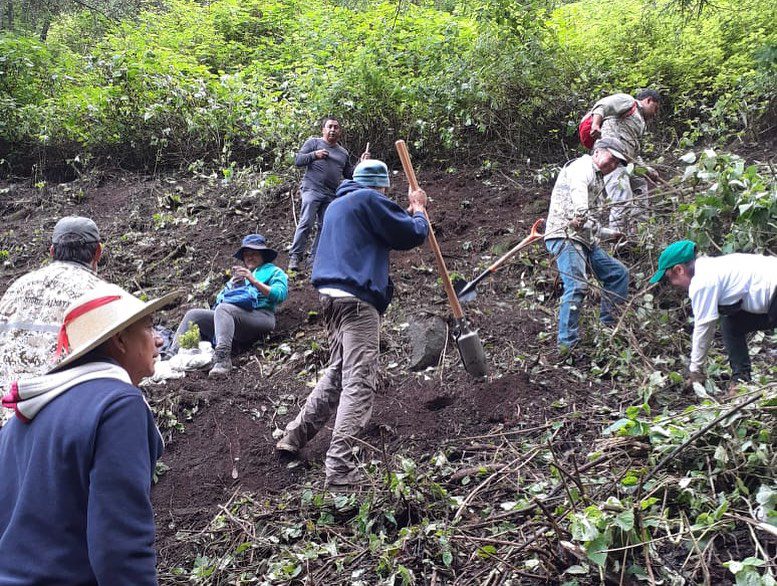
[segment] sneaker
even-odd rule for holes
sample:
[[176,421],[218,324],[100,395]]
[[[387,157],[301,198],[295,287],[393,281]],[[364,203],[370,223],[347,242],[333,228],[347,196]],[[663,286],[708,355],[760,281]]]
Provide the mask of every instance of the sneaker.
[[228,354],[224,354],[217,352],[214,358],[214,364],[207,375],[211,378],[220,378],[226,376],[233,368],[230,356]]
[[729,383],[727,387],[727,398],[734,398],[738,395],[740,390],[743,390],[743,385],[744,385],[752,381],[748,378],[741,376],[735,376]]
[[300,261],[298,258],[294,257],[290,257],[287,269],[288,268],[289,271],[298,271],[300,267]]

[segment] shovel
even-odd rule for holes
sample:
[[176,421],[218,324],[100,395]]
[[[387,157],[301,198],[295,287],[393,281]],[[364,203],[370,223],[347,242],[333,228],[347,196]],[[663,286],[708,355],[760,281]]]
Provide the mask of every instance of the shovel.
[[463,279],[458,279],[454,284],[454,288],[460,302],[468,302],[474,299],[477,294],[475,287],[488,276],[497,270],[510,258],[520,251],[537,241],[543,238],[544,234],[539,231],[540,226],[546,221],[542,218],[535,221],[532,227],[529,235],[518,244],[503,255],[496,261],[470,282],[464,282]]
[[[440,248],[433,231],[428,216],[425,211],[426,218],[429,225],[429,243],[434,254],[440,276],[451,307],[455,323],[453,335],[465,369],[473,377],[479,379],[487,376],[488,370],[486,358],[482,344],[477,332],[470,329],[464,316],[462,308],[454,290]],[[403,140],[397,140],[395,144],[411,189],[418,189],[418,184],[406,145]]]

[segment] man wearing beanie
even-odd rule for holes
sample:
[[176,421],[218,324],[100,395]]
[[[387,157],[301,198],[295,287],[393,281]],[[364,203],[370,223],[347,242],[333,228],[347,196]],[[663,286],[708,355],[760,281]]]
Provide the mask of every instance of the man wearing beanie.
[[[304,256],[309,234],[316,223],[318,233],[310,252],[310,265],[314,259],[321,231],[324,214],[329,204],[335,196],[335,191],[343,178],[351,178],[353,170],[348,151],[339,144],[343,128],[335,117],[326,117],[321,125],[322,137],[310,137],[303,145],[295,159],[296,166],[306,168],[301,187],[302,197],[302,206],[298,223],[290,250],[288,267],[290,271],[298,270]],[[361,160],[369,158],[369,153],[365,152],[361,155]]]
[[691,355],[686,387],[705,380],[703,366],[714,335],[716,322],[720,319],[723,340],[732,370],[730,391],[735,391],[737,383],[751,381],[751,364],[746,335],[751,332],[769,330],[777,327],[777,257],[738,253],[715,257],[696,257],[697,247],[693,241],[683,240],[669,245],[658,258],[658,269],[651,279],[650,283],[667,282],[674,287],[688,292],[694,317]]
[[0,389],[6,389],[9,384],[18,379],[42,374],[52,367],[58,332],[68,305],[87,291],[105,282],[97,276],[96,271],[102,250],[98,228],[91,219],[77,216],[68,216],[59,220],[54,229],[50,251],[52,262],[21,277],[9,286],[0,300]]
[[627,269],[618,261],[607,254],[599,245],[601,241],[618,239],[622,234],[602,225],[601,211],[605,206],[603,178],[626,162],[621,141],[613,138],[605,138],[596,142],[591,155],[584,155],[568,163],[561,171],[552,191],[544,239],[546,247],[555,259],[564,289],[559,306],[557,343],[560,360],[566,360],[580,339],[579,326],[580,309],[588,290],[588,268],[602,284],[600,321],[605,324],[614,324],[614,306],[626,300],[629,277]]
[[340,486],[358,483],[359,477],[352,452],[353,438],[365,427],[371,416],[378,365],[380,318],[392,299],[393,287],[389,274],[389,255],[391,250],[409,250],[422,244],[427,237],[429,228],[425,214],[426,194],[420,189],[409,193],[409,207],[406,211],[386,196],[389,185],[388,169],[382,161],[369,159],[361,162],[354,171],[353,179],[342,182],[325,216],[318,250],[313,267],[312,282],[319,292],[330,346],[330,361],[327,369],[296,418],[286,426],[285,434],[277,445],[278,450],[294,456],[326,423],[336,411],[333,433],[325,464],[327,485]]

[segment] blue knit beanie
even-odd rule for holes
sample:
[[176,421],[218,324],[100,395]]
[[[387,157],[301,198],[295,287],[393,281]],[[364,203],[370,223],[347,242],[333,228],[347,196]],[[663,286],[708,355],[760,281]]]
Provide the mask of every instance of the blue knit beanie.
[[352,179],[361,185],[368,187],[389,187],[390,185],[388,170],[386,164],[379,160],[373,159],[368,159],[359,163],[354,170]]

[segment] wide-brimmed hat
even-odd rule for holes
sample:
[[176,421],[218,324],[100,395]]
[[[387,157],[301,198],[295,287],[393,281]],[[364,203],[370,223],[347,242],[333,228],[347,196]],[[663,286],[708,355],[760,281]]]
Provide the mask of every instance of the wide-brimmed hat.
[[628,158],[625,154],[625,146],[619,139],[612,137],[605,137],[596,141],[593,147],[593,150],[600,149],[607,149],[615,158],[624,163],[629,163]]
[[260,234],[249,234],[243,238],[240,249],[232,256],[242,261],[244,250],[247,249],[262,251],[265,262],[272,262],[277,257],[278,252],[266,245],[266,239]]
[[696,255],[696,243],[689,240],[682,240],[673,243],[666,247],[659,257],[657,270],[651,278],[649,283],[657,283],[663,278],[667,270],[672,268],[678,265],[687,263],[694,259]]
[[62,355],[66,356],[48,371],[52,373],[58,371],[78,360],[114,335],[125,329],[142,318],[167,305],[182,295],[182,291],[177,291],[145,303],[116,285],[105,284],[94,288],[71,303],[66,312],[60,329],[55,359]]

